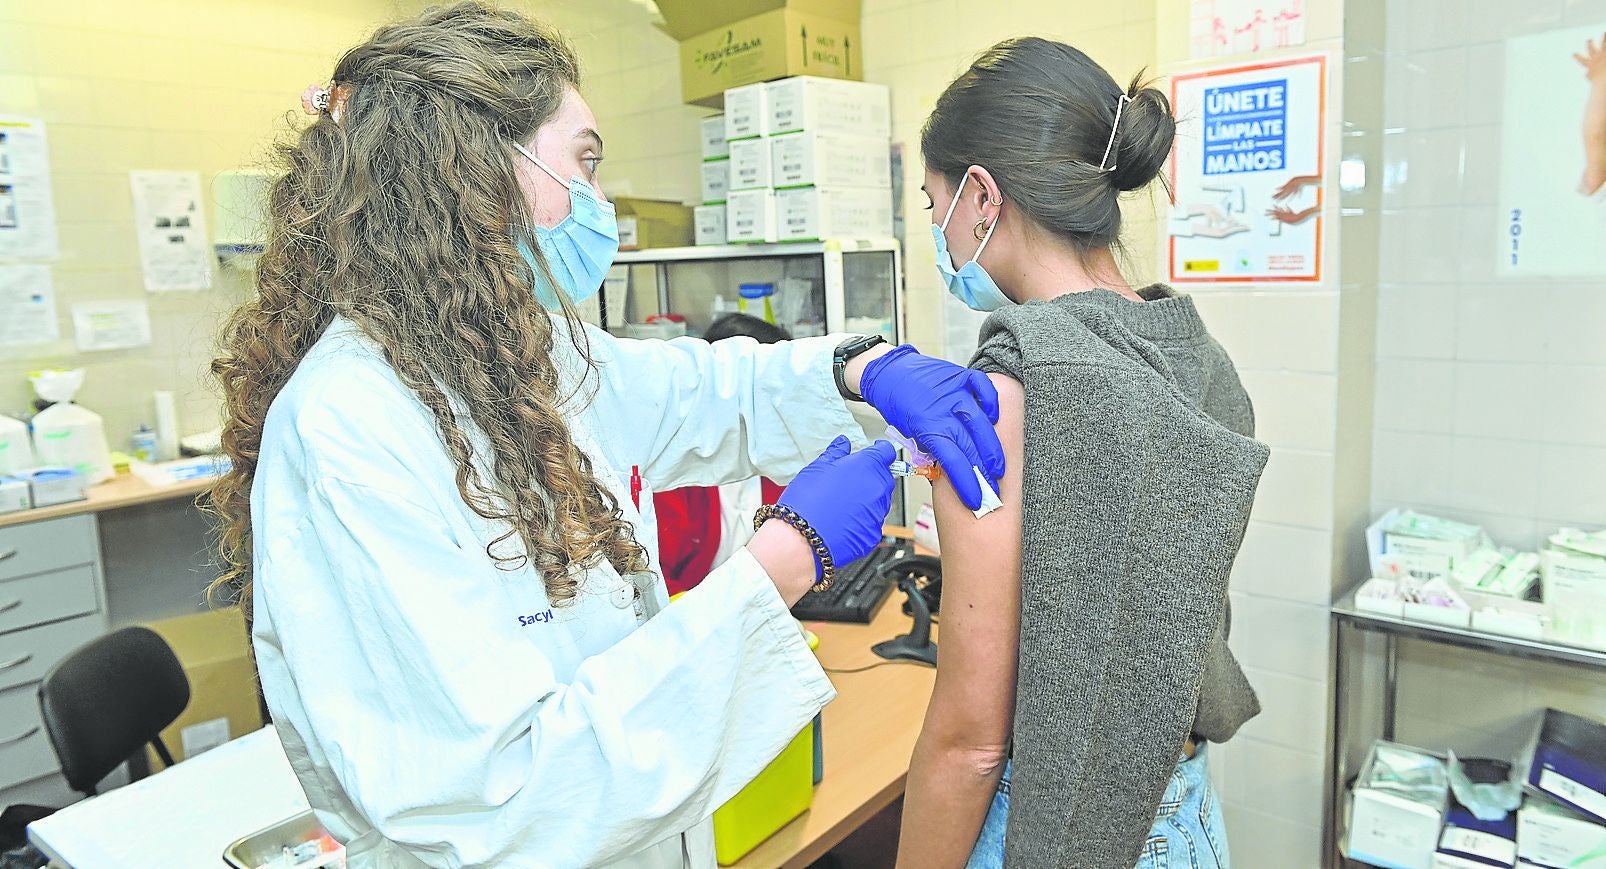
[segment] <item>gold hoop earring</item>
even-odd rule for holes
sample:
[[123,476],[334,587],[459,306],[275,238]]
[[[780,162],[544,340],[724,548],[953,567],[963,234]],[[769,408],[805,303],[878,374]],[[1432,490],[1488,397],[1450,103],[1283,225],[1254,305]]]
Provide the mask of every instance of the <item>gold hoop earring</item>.
[[978,241],[983,241],[985,237],[985,217],[984,219],[979,220],[973,229],[973,236]]

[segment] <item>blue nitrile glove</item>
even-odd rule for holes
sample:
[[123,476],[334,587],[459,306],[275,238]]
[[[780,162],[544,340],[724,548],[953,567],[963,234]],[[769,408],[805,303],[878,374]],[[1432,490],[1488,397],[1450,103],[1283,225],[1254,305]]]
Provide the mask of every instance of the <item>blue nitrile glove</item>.
[[993,427],[999,416],[998,394],[986,374],[921,354],[910,345],[902,345],[869,363],[861,376],[860,393],[892,425],[937,459],[961,500],[973,511],[982,505],[982,492],[971,467],[977,467],[996,484],[1004,472],[1005,461],[1002,446]]
[[[778,503],[795,511],[820,535],[838,568],[866,555],[882,540],[884,523],[891,505],[895,479],[888,467],[896,458],[895,448],[885,440],[853,454],[847,437],[839,436],[785,488]],[[816,577],[823,573],[817,560]]]

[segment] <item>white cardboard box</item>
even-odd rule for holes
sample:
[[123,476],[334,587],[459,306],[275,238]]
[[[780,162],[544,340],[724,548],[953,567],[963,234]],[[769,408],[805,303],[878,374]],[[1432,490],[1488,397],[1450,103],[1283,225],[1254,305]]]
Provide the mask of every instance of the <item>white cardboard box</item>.
[[[884,85],[807,76],[800,76],[767,83],[768,118],[766,135],[805,130],[865,136],[890,140],[890,100],[888,88]],[[727,92],[727,112],[729,112],[729,92]]]
[[729,243],[764,243],[777,241],[776,196],[775,191],[765,189],[746,191],[734,191],[729,194],[726,206],[726,238]]
[[727,158],[707,161],[702,164],[701,192],[703,204],[724,203],[727,199],[729,185],[731,161]]
[[807,186],[885,188],[891,188],[890,142],[879,138],[805,131],[771,138],[773,185],[778,188]]
[[829,188],[809,187],[775,191],[779,241],[817,240],[831,238],[889,238],[893,232],[891,195],[888,189],[858,188]]
[[726,136],[725,115],[715,115],[701,120],[701,157],[706,160],[727,157],[729,153]]
[[694,243],[699,246],[708,245],[722,245],[727,243],[726,204],[708,204],[694,207]]
[[768,135],[767,84],[758,83],[725,90],[725,137],[728,142]]
[[0,513],[16,512],[31,509],[32,501],[29,483],[25,480],[12,477],[0,477]]
[[760,138],[734,141],[730,142],[730,178],[729,187],[730,191],[764,189],[772,187],[770,139]]
[[1561,641],[1596,648],[1606,648],[1606,559],[1548,548],[1541,553],[1541,571],[1544,603],[1551,615],[1554,638]]
[[[1526,862],[1521,865],[1586,869],[1603,869],[1606,865],[1606,827],[1550,803],[1541,797],[1529,797],[1518,812],[1517,848],[1519,859]],[[1578,862],[1583,855],[1596,854],[1593,860]]]

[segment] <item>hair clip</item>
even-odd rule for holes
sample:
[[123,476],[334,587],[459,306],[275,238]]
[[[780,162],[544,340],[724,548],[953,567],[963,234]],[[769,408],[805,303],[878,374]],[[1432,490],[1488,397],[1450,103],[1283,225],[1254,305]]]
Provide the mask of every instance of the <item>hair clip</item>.
[[314,84],[307,87],[301,95],[301,104],[307,115],[329,114],[334,121],[339,122],[349,90],[346,86],[335,84],[324,86]]
[[1110,158],[1119,128],[1119,124],[1124,105],[1132,101],[1132,97],[1122,94],[1119,98],[1111,133],[1104,153],[1102,157],[1098,168],[1102,171],[1113,171],[1117,168],[1115,164],[1105,165]]

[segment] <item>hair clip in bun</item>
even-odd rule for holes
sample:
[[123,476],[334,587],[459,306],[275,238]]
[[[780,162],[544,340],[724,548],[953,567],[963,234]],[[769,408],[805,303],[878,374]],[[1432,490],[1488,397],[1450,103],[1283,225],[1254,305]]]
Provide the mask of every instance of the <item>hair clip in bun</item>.
[[314,84],[307,87],[301,95],[301,104],[307,115],[329,114],[332,119],[339,123],[340,118],[349,89],[342,85],[323,86]]
[[1119,128],[1120,119],[1125,104],[1132,102],[1132,97],[1123,93],[1119,98],[1110,136],[1104,153],[1102,157],[1098,168],[1102,171],[1113,171],[1117,168],[1115,164],[1105,165],[1110,159]]

